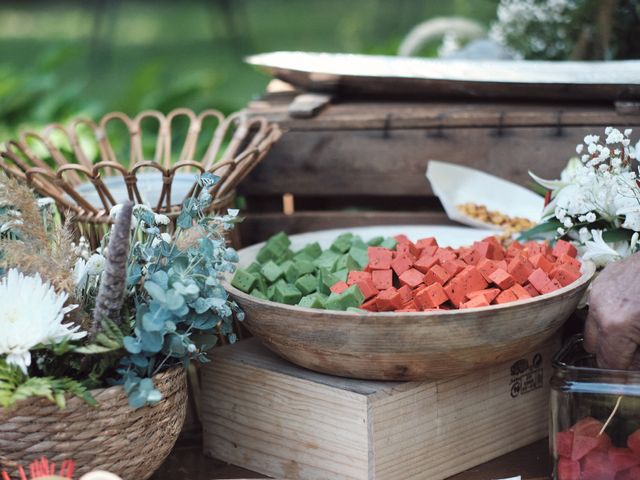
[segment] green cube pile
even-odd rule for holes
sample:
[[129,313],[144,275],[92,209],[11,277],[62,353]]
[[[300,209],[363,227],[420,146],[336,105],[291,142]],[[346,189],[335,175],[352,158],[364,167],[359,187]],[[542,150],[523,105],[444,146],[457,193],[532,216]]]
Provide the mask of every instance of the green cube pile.
[[357,307],[361,305],[364,299],[358,287],[354,284],[340,294],[331,293],[330,288],[339,281],[347,281],[348,271],[361,270],[368,264],[367,246],[377,245],[393,248],[396,241],[392,238],[376,237],[365,243],[359,236],[348,233],[338,236],[328,249],[323,250],[317,242],[310,243],[295,252],[290,249],[291,241],[283,231],[269,238],[259,251],[254,262],[247,267],[237,270],[231,282],[232,286],[257,298],[309,308],[349,311],[360,311]]

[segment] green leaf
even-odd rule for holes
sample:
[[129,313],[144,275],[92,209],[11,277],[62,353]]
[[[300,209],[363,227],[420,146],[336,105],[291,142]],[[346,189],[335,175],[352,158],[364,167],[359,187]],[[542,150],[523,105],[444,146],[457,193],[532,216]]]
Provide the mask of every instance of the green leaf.
[[178,217],[176,221],[177,226],[184,230],[187,230],[191,228],[193,224],[193,221],[191,216],[186,208],[183,208],[183,209]]
[[90,355],[97,354],[102,354],[110,352],[115,351],[122,347],[119,345],[115,347],[108,347],[96,344],[89,344],[91,345],[82,346],[75,349],[75,352],[78,353]]
[[539,224],[532,228],[521,233],[519,237],[518,236],[518,241],[525,241],[533,239],[544,238],[548,238],[548,235],[543,235],[552,232],[556,232],[557,228],[562,226],[560,222],[556,220],[551,220]]
[[623,241],[629,241],[634,233],[633,231],[627,229],[619,228],[617,229],[607,230],[603,232],[603,240],[608,243]]
[[151,281],[146,281],[144,284],[144,288],[149,294],[152,298],[160,302],[165,303],[166,301],[166,295],[164,291],[161,286]]

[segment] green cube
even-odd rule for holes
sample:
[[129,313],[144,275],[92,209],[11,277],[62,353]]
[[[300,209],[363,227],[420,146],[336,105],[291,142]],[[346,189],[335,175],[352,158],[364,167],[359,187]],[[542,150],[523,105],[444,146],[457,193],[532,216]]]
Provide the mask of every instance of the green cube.
[[293,253],[294,252],[287,248],[284,250],[274,259],[275,263],[280,264],[293,258]]
[[352,246],[350,237],[346,237],[340,236],[331,244],[330,249],[339,253],[346,253]]
[[315,267],[312,262],[313,261],[301,260],[295,260],[295,264],[298,270],[300,275],[304,275],[310,273],[314,273],[315,271]]
[[333,272],[333,275],[340,281],[346,282],[348,277],[349,270],[347,269],[344,269]]
[[303,252],[305,251],[300,251],[296,253],[295,254],[292,260],[296,262],[305,261],[311,263],[313,262],[313,260],[317,257],[313,257]]
[[267,288],[267,290],[266,295],[269,300],[273,300],[275,293],[275,284],[271,285]]
[[358,264],[349,253],[340,257],[336,263],[333,271],[337,271],[345,269],[349,271],[355,270],[359,270],[360,268],[359,264]]
[[325,309],[325,300],[323,296],[317,293],[312,293],[314,294],[307,295],[303,297],[298,304],[298,306],[308,308]]
[[368,253],[366,247],[363,249],[359,247],[353,246],[349,252],[349,254],[355,261],[359,265],[360,269],[365,268],[369,261]]
[[294,286],[287,283],[280,283],[275,286],[275,290],[273,300],[277,302],[292,305],[296,304],[302,299],[302,294],[299,289]]
[[365,250],[366,252],[368,245],[364,242],[360,236],[355,236],[352,240],[352,249],[358,249]]
[[353,285],[339,295],[343,304],[345,310],[350,307],[359,307],[363,303],[365,298],[361,291],[357,285]]
[[330,271],[333,271],[336,263],[340,257],[340,254],[334,251],[330,250],[326,250],[317,258],[312,263],[318,268],[324,268]]
[[331,293],[330,288],[332,286],[340,280],[336,276],[325,269],[320,269],[318,276],[318,289],[317,287],[318,292],[323,294],[327,294],[327,295]]
[[297,279],[295,286],[301,291],[303,295],[308,295],[316,291],[318,285],[317,278],[311,274],[307,274]]
[[267,243],[260,249],[256,257],[256,259],[259,263],[263,264],[278,257],[281,254],[282,250],[276,246]]
[[339,294],[331,293],[327,299],[325,303],[325,309],[330,310],[344,310],[344,309],[340,300],[340,296]]
[[283,250],[291,245],[291,241],[285,233],[281,231],[268,239],[267,243],[280,246]]
[[253,288],[256,282],[256,276],[242,269],[238,269],[235,274],[231,282],[231,285],[240,290],[248,294]]
[[261,270],[261,274],[271,283],[273,283],[283,276],[283,271],[281,267],[274,262],[275,261],[270,260],[262,266]]
[[268,300],[267,296],[264,293],[257,289],[255,289],[251,291],[250,295],[256,298],[259,298],[263,300]]
[[314,242],[307,245],[301,250],[301,253],[303,253],[308,256],[312,259],[318,258],[322,253],[322,249],[319,244],[318,242]]
[[293,262],[289,263],[291,264],[288,264],[284,271],[285,278],[288,282],[293,283],[301,276],[297,263]]
[[259,290],[261,293],[266,294],[268,286],[266,281],[264,277],[260,274],[256,274],[256,280],[255,289]]
[[256,262],[252,262],[246,269],[247,272],[254,274],[260,274],[261,266],[260,264]]
[[397,242],[394,238],[390,237],[387,237],[381,242],[379,246],[389,249],[393,249],[397,246]]
[[384,237],[380,236],[377,236],[372,238],[367,242],[368,247],[369,246],[378,246],[384,241]]

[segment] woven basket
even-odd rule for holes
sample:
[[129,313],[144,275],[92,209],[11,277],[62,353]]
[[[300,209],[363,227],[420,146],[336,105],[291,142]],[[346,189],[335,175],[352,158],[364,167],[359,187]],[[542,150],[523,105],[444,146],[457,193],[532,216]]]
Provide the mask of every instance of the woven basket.
[[185,416],[187,391],[185,370],[179,366],[156,375],[154,379],[157,387],[163,394],[163,400],[155,405],[133,410],[128,406],[126,394],[121,386],[95,390],[91,392],[99,403],[98,407],[91,407],[78,398],[73,398],[68,401],[66,408],[61,409],[45,399],[31,399],[20,402],[11,409],[0,409],[0,470],[5,469],[11,474],[17,474],[16,468],[17,464],[25,465],[43,456],[59,465],[63,459],[75,459],[79,476],[94,469],[111,471],[126,480],[140,480],[149,478],[159,467],[171,450],[180,432]]
[[87,119],[76,119],[67,126],[56,124],[49,125],[40,133],[29,131],[22,133],[18,140],[7,141],[0,150],[0,169],[26,182],[42,195],[53,198],[63,214],[71,214],[79,234],[86,236],[92,248],[96,248],[112,220],[108,214],[112,206],[127,199],[152,206],[155,211],[173,219],[168,228],[171,232],[183,202],[197,187],[194,182],[196,173],[212,172],[222,178],[210,191],[213,197],[212,210],[223,210],[233,205],[235,187],[261,160],[280,136],[279,128],[260,117],[249,117],[241,111],[226,117],[217,110],[207,110],[197,115],[189,109],[177,109],[166,115],[156,111],[145,111],[133,118],[118,112],[107,114],[97,123]]

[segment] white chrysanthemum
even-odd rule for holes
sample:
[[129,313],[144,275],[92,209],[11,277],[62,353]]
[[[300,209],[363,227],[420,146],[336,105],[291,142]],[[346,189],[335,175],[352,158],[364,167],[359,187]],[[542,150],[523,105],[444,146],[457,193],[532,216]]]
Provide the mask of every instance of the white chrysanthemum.
[[105,263],[106,265],[106,260],[104,256],[98,253],[93,253],[86,263],[87,274],[91,276],[95,276],[100,274],[104,271]]
[[75,285],[79,288],[83,288],[87,280],[88,273],[87,270],[87,261],[83,258],[78,258],[74,266],[73,275]]
[[67,293],[57,294],[49,283],[44,283],[38,273],[34,276],[26,276],[15,269],[10,269],[6,276],[0,280],[0,355],[6,355],[6,361],[10,364],[16,365],[26,374],[31,361],[31,355],[30,350],[40,344],[58,343],[66,339],[76,340],[84,337],[87,332],[79,331],[80,327],[62,323],[65,315],[78,305],[63,307],[68,297]]

